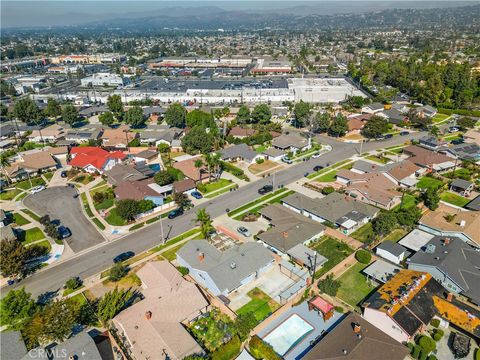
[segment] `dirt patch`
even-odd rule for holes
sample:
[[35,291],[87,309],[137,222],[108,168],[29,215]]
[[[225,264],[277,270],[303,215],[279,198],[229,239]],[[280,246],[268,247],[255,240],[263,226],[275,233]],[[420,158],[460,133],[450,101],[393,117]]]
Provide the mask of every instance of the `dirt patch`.
[[258,164],[257,163],[253,164],[248,168],[250,172],[251,172],[256,175],[260,173],[266,172],[274,168],[279,167],[279,164],[274,162],[270,160],[266,160],[262,163]]

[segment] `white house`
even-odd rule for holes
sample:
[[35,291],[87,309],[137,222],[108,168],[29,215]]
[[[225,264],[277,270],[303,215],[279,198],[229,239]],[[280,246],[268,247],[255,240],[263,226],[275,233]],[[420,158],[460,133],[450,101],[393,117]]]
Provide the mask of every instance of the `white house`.
[[390,241],[385,241],[381,243],[376,247],[376,254],[379,256],[396,264],[400,264],[406,256],[406,249],[402,246],[394,242]]

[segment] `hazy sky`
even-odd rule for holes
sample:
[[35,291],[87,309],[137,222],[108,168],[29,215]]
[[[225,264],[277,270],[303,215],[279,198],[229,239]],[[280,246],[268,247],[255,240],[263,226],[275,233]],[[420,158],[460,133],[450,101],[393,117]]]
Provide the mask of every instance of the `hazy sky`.
[[47,1],[15,0],[1,0],[1,28],[16,27],[57,26],[76,25],[92,21],[100,21],[117,17],[138,17],[155,15],[162,16],[162,9],[176,7],[192,8],[202,6],[215,6],[227,10],[264,11],[271,11],[277,9],[304,6],[313,7],[316,14],[326,14],[352,12],[361,12],[391,8],[427,8],[479,3],[460,0],[432,1],[417,1],[399,0],[393,1],[371,0],[367,1],[359,0],[343,1],[339,0],[317,1],[294,0],[272,1],[229,0],[217,1],[191,0],[187,1],[155,0],[148,1],[116,0],[90,1],[67,0]]

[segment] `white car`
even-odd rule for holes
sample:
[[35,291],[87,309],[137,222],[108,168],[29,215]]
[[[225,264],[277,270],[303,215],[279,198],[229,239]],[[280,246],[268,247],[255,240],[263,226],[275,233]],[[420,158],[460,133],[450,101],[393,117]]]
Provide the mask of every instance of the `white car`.
[[315,159],[320,157],[322,155],[318,152],[317,152],[313,154],[312,157],[313,158]]
[[242,226],[241,226],[237,228],[237,231],[241,234],[246,237],[250,236],[251,234],[248,229]]
[[31,194],[34,194],[40,192],[46,188],[44,187],[46,186],[41,185],[33,187],[30,191]]

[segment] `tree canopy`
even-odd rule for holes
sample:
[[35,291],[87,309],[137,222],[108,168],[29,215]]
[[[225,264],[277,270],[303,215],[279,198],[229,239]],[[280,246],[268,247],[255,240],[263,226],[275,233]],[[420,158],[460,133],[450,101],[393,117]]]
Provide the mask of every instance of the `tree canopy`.
[[107,100],[107,106],[110,111],[116,115],[122,112],[123,112],[123,104],[120,95],[115,94],[110,96],[109,96]]
[[299,127],[304,127],[307,121],[308,121],[311,114],[311,108],[309,103],[303,102],[303,100],[302,100],[294,105],[294,113],[298,128]]
[[344,137],[348,130],[348,122],[345,116],[340,114],[337,114],[333,119],[329,129],[328,134],[335,137]]
[[35,102],[31,99],[27,97],[15,101],[13,112],[13,116],[19,120],[25,122],[29,124],[31,123],[35,123],[42,119],[42,113]]
[[186,124],[188,127],[201,126],[207,128],[211,127],[215,125],[213,117],[211,114],[198,109],[196,109],[186,114]]
[[266,124],[270,122],[272,115],[270,108],[267,104],[259,104],[254,107],[254,108],[251,114],[251,122],[254,123]]
[[55,118],[60,116],[62,112],[62,109],[58,101],[52,98],[48,98],[47,102],[47,106],[44,111],[46,116]]
[[72,125],[79,121],[79,114],[77,109],[71,104],[67,104],[63,106],[62,111],[62,118],[64,122],[70,125]]
[[26,321],[35,313],[37,306],[30,293],[26,292],[24,288],[16,290],[10,290],[6,296],[0,301],[0,322],[1,326],[6,326],[10,329],[14,330],[18,330],[22,329]]
[[99,120],[102,125],[107,126],[111,126],[114,122],[115,120],[113,115],[112,112],[108,111],[99,115]]
[[361,131],[361,133],[364,137],[372,139],[373,138],[377,138],[388,131],[388,120],[380,116],[372,116],[368,121]]
[[200,153],[204,154],[209,152],[213,149],[214,141],[214,137],[211,130],[207,133],[206,129],[202,126],[197,125],[192,128],[182,139],[182,146],[186,152],[191,154]]
[[145,124],[146,120],[144,116],[142,108],[138,106],[134,106],[129,109],[128,110],[125,115],[125,122],[130,125],[134,128],[139,127]]
[[164,118],[167,124],[171,126],[180,128],[184,128],[186,123],[186,109],[179,103],[175,103],[171,105],[170,105],[165,114]]
[[237,113],[236,120],[240,123],[249,123],[251,118],[251,115],[250,110],[246,105],[242,105],[239,109]]

